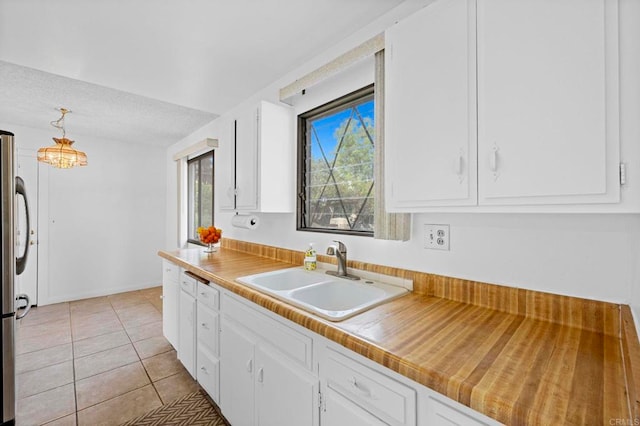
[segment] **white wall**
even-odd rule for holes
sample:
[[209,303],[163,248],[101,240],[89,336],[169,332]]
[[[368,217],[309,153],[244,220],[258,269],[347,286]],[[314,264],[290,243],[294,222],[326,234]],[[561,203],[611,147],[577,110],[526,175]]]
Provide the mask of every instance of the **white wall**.
[[[621,110],[621,128],[622,154],[629,167],[629,184],[623,190],[624,202],[621,209],[630,212],[626,214],[557,214],[471,213],[449,213],[417,214],[413,216],[412,239],[407,242],[380,241],[362,237],[338,236],[347,245],[352,259],[480,281],[614,302],[631,303],[633,294],[635,303],[640,307],[640,243],[640,216],[636,213],[640,204],[639,178],[637,171],[640,167],[640,83],[639,27],[635,24],[640,18],[640,1],[620,0]],[[269,86],[209,125],[171,146],[167,153],[168,180],[166,242],[168,248],[176,247],[177,230],[175,164],[170,158],[173,153],[205,137],[220,137],[221,146],[226,143],[221,123],[232,118],[240,111],[253,105],[261,99],[276,102],[278,89],[386,28],[397,16],[392,19],[382,19]],[[222,227],[226,237],[293,249],[302,250],[312,241],[321,252],[337,236],[295,231],[295,214],[262,214],[260,228],[254,231],[230,228],[231,214],[216,211],[216,226]],[[446,223],[451,225],[451,251],[445,253],[422,249],[422,225],[426,223]],[[338,78],[319,91],[315,102],[307,100],[297,108],[308,109],[341,86],[344,90],[345,81]],[[217,162],[216,175],[226,172],[227,164]],[[362,86],[354,80],[352,90]]]
[[[40,262],[47,262],[38,270],[46,272],[39,280],[39,304],[44,304],[114,293],[153,286],[161,284],[161,262],[157,255],[164,242],[166,182],[165,148],[139,144],[129,144],[87,136],[73,135],[78,149],[87,152],[89,166],[63,170],[41,165],[40,201],[48,199],[48,214],[39,224]],[[35,149],[53,144],[52,136],[58,137],[58,130],[46,131],[2,123],[0,128],[11,131],[16,135],[16,147],[22,149]],[[41,208],[47,208],[46,203],[41,203]]]

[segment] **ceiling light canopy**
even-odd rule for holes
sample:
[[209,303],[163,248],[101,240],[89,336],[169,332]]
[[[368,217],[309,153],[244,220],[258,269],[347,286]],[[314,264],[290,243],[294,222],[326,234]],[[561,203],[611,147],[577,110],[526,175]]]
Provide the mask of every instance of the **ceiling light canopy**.
[[66,133],[64,123],[65,115],[72,111],[63,108],[58,109],[61,113],[61,117],[57,120],[52,121],[51,125],[62,131],[62,138],[53,138],[55,145],[48,147],[39,148],[37,157],[38,161],[47,163],[57,168],[67,169],[77,166],[87,166],[87,157],[85,153],[72,148],[73,141],[66,138]]

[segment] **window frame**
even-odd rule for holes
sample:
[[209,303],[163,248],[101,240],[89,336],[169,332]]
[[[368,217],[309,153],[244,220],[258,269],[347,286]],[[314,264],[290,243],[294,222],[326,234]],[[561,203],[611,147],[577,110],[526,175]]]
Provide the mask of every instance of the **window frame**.
[[[215,214],[215,150],[211,150],[195,157],[187,160],[187,168],[186,166],[187,174],[187,243],[205,246],[199,239],[194,239],[190,237],[190,225],[193,221],[194,217],[191,208],[190,198],[192,194],[191,181],[189,170],[189,166],[193,163],[197,162],[199,163],[206,158],[211,157],[212,167],[212,186],[211,215],[212,225],[214,224]],[[198,204],[202,209],[202,190],[198,190],[199,200]],[[199,177],[198,182],[202,182],[202,168],[201,166],[197,168]],[[195,226],[200,226],[201,226],[201,223]]]
[[[308,171],[306,167],[306,161],[309,150],[307,145],[307,120],[321,118],[329,115],[337,111],[361,102],[366,98],[370,98],[375,101],[375,83],[366,86],[307,111],[298,115],[297,120],[297,178],[296,189],[297,193],[296,224],[296,231],[316,232],[320,233],[374,237],[374,230],[368,231],[345,229],[314,228],[305,225],[306,198],[307,194],[306,184]],[[374,150],[376,148],[374,137]],[[374,209],[374,222],[375,220],[375,207]]]

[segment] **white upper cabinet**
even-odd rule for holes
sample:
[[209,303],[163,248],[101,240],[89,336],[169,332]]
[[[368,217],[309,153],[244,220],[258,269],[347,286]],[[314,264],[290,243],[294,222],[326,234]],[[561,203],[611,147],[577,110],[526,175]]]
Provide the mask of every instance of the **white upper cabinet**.
[[295,198],[294,183],[295,171],[293,158],[294,146],[293,109],[287,106],[274,104],[262,101],[258,106],[238,115],[227,127],[233,149],[225,157],[232,161],[231,173],[223,175],[220,198],[220,209],[253,212],[293,212]]
[[478,80],[479,198],[481,204],[563,204],[619,201],[618,43],[617,0],[570,0],[550,1],[528,0],[478,0],[477,22],[478,38]]
[[388,209],[393,211],[432,206],[476,204],[476,121],[475,0],[449,0],[438,2],[418,12],[390,28],[386,33],[385,65],[386,69],[385,112],[386,180]]
[[535,211],[589,211],[589,204],[620,202],[619,167],[620,163],[618,61],[618,0],[441,0],[428,6],[388,29],[386,33],[386,82],[385,123],[387,211],[433,211],[437,207],[482,206],[518,206]]

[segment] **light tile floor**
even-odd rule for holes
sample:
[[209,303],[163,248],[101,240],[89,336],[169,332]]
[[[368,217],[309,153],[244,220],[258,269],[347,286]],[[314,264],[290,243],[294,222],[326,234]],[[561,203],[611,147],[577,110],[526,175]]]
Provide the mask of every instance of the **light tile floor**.
[[198,386],[177,359],[175,350],[162,335],[162,317],[161,287],[33,308],[26,317],[18,322],[16,336],[17,426],[41,425],[117,425],[196,390]]

